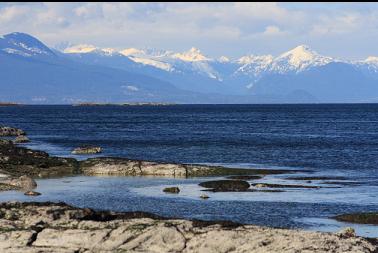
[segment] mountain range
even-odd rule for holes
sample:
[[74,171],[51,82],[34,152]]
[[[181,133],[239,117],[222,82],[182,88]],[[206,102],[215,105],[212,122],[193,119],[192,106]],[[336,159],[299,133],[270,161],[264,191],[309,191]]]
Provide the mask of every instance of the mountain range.
[[119,50],[84,44],[50,48],[33,36],[23,33],[12,33],[0,37],[0,101],[5,101],[36,104],[61,104],[87,102],[115,103],[120,102],[164,102],[187,103],[309,103],[378,102],[378,57],[371,56],[364,60],[358,61],[341,60],[319,54],[306,45],[300,45],[277,56],[267,55],[249,55],[232,60],[225,56],[215,59],[207,56],[198,49],[192,48],[186,52],[176,52],[146,48],[142,49],[130,48]]

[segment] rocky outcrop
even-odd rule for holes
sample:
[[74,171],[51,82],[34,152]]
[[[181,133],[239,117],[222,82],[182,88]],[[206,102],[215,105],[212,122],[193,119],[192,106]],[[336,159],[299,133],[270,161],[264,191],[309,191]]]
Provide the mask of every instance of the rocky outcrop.
[[0,173],[16,176],[26,175],[34,177],[45,177],[77,174],[94,175],[140,176],[186,177],[209,176],[225,176],[238,175],[238,177],[248,176],[249,179],[256,179],[264,175],[273,174],[294,173],[298,171],[292,170],[245,169],[231,168],[216,166],[155,162],[108,157],[92,158],[79,162],[75,159],[71,158],[51,157],[45,152],[24,148],[13,144],[12,141],[0,139]]
[[49,156],[46,152],[38,151],[16,146],[10,142],[4,142],[0,147],[0,173],[6,174],[12,177],[26,175],[33,177],[43,177],[75,174],[80,172],[79,170],[78,163],[75,159],[54,157]]
[[11,185],[4,183],[0,183],[0,191],[7,191],[16,190],[20,190],[20,188],[16,186]]
[[339,221],[356,223],[365,224],[371,224],[378,225],[378,212],[369,212],[365,213],[358,213],[344,214],[336,216],[333,218]]
[[26,135],[26,134],[23,130],[16,128],[4,126],[0,126],[0,136],[15,136]]
[[157,176],[180,177],[212,176],[233,175],[249,175],[260,174],[258,175],[273,174],[290,173],[293,171],[275,170],[243,169],[220,167],[222,166],[214,166],[168,163],[163,163],[146,161],[134,160],[119,158],[102,157],[100,158],[92,158],[81,162],[80,167],[84,174],[89,175],[119,175],[142,176]]
[[29,138],[27,136],[21,135],[19,136],[17,136],[14,141],[14,143],[25,143],[30,142]]
[[24,175],[18,178],[7,180],[3,182],[3,183],[25,190],[31,190],[37,187],[37,184],[34,179],[28,176]]
[[83,147],[79,147],[73,150],[72,153],[73,154],[85,154],[83,155],[90,154],[95,154],[100,153],[102,152],[102,148],[100,147],[85,146]]
[[198,185],[206,188],[210,188],[209,192],[210,191],[217,192],[235,192],[246,191],[249,189],[250,185],[247,181],[239,180],[213,180],[215,181],[210,181],[202,182]]
[[376,241],[354,236],[347,237],[334,233],[307,232],[296,230],[277,229],[247,225],[242,225],[229,222],[214,222],[192,221],[174,219],[168,220],[148,213],[138,212],[121,213],[107,212],[96,212],[90,209],[79,209],[60,203],[17,203],[0,203],[0,252],[14,253],[19,252],[146,252],[154,253],[167,252],[189,253],[226,252],[248,252],[252,253],[263,252],[312,252],[323,253],[327,252],[342,253],[367,253],[376,252],[378,248]]
[[164,187],[163,192],[170,193],[178,194],[180,191],[181,190],[177,187],[168,187],[166,188],[165,189]]

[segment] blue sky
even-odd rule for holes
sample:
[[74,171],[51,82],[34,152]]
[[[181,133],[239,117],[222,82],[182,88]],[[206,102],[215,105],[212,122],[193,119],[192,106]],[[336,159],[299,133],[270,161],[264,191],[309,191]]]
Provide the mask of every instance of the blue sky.
[[199,48],[204,53],[212,57],[226,56],[235,58],[248,54],[270,54],[277,55],[300,44],[306,44],[322,54],[345,59],[362,59],[372,55],[378,56],[378,4],[374,3],[221,3],[16,3],[0,3],[0,33],[4,34],[15,31],[30,33],[50,46],[63,42],[94,44],[101,47],[111,47],[119,49],[131,47],[150,47],[184,52],[193,46]]

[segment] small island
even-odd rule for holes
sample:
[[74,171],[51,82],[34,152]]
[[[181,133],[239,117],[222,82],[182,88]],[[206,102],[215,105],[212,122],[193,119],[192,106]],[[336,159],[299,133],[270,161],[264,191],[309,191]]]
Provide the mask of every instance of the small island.
[[71,105],[74,106],[165,106],[176,105],[175,103],[161,102],[135,102],[117,103],[101,103],[89,102],[85,102],[83,103],[79,103]]

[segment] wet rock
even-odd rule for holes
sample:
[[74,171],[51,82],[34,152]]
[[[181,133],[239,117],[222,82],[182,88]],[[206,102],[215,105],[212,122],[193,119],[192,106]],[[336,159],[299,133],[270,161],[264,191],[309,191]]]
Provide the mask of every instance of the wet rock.
[[166,188],[165,189],[164,187],[163,192],[170,193],[178,194],[180,191],[181,190],[177,187],[168,187]]
[[100,153],[102,152],[102,148],[100,147],[89,146],[85,146],[83,147],[79,147],[73,150],[72,153],[73,154],[95,154]]
[[279,184],[261,183],[258,183],[254,184],[250,184],[254,187],[259,188],[293,188],[302,188],[317,189],[321,188],[320,186],[316,186],[298,185],[293,185]]
[[25,143],[30,142],[29,138],[23,135],[19,135],[21,136],[17,136],[14,141],[14,143]]
[[15,136],[26,135],[26,134],[23,130],[16,128],[4,126],[0,126],[0,136]]
[[201,194],[200,197],[200,198],[205,199],[211,198],[209,196],[205,194]]
[[37,184],[34,179],[28,176],[24,175],[20,177],[15,179],[12,179],[5,181],[5,183],[10,185],[13,186],[23,189],[27,189],[27,190],[36,188],[37,186]]
[[378,225],[378,212],[370,212],[366,213],[360,213],[344,214],[333,217],[335,219],[339,221],[346,222],[356,223],[363,224],[371,224]]
[[16,190],[20,190],[20,187],[15,186],[3,183],[0,183],[0,191],[5,191]]
[[216,180],[212,181],[200,182],[199,186],[212,189],[209,191],[220,192],[230,192],[228,191],[237,192],[246,191],[249,189],[250,185],[247,181],[239,180]]
[[255,175],[233,175],[235,176],[231,176],[227,177],[227,179],[240,180],[255,180],[263,178],[263,176]]
[[337,234],[343,238],[348,238],[355,237],[356,235],[355,229],[351,227],[347,227],[343,229],[337,233]]
[[78,163],[75,159],[69,158],[50,157],[46,152],[39,151],[17,146],[10,142],[0,145],[0,170],[2,173],[10,175],[14,177],[18,177],[22,175],[27,175],[33,177],[43,177],[75,174],[80,173]]
[[24,195],[31,196],[37,196],[41,195],[41,193],[33,191],[28,191],[24,193]]

